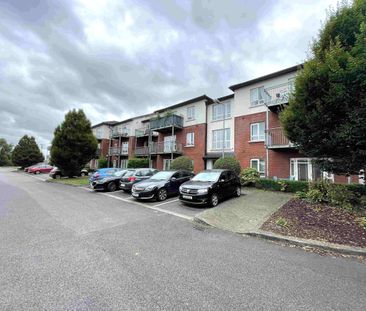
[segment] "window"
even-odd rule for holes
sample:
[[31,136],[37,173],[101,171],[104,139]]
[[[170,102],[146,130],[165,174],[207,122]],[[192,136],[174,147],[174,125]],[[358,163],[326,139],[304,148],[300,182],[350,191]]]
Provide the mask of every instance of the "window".
[[95,131],[95,135],[97,139],[101,139],[102,137],[102,128],[97,128]]
[[195,106],[190,106],[192,107],[187,107],[187,120],[194,120],[195,118]]
[[265,161],[261,159],[251,159],[250,162],[250,167],[255,169],[260,173],[261,177],[264,177],[265,175]]
[[170,159],[164,159],[163,162],[163,170],[170,170],[170,168],[172,160]]
[[250,140],[253,141],[264,141],[265,139],[265,123],[263,122],[258,122],[260,123],[255,123],[251,124],[251,133]]
[[128,142],[123,142],[122,145],[122,154],[128,154]]
[[219,104],[214,104],[212,107],[212,119],[213,121],[220,120],[231,117],[231,101]]
[[213,134],[212,137],[213,141],[212,142],[212,149],[229,149],[230,147],[230,128],[225,128],[227,129],[213,130],[212,133]]
[[192,133],[187,133],[186,136],[186,146],[194,146],[194,132],[190,132]]
[[128,160],[124,159],[126,160],[121,160],[120,167],[124,169],[126,169],[128,165]]
[[251,106],[256,106],[264,104],[265,93],[263,85],[262,87],[255,88],[250,90],[250,98]]

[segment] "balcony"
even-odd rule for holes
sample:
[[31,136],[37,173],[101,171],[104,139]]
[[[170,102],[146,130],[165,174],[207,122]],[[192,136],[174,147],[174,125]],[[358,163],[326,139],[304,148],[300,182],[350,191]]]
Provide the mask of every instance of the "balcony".
[[130,130],[128,129],[116,129],[112,130],[112,134],[111,132],[112,137],[129,137],[130,135]]
[[288,104],[290,96],[294,89],[294,84],[290,82],[286,83],[285,83],[266,88],[265,91],[265,96],[264,101],[265,103],[271,111],[276,112],[284,105]]
[[[138,137],[148,137],[150,134],[150,129],[148,128],[139,128],[141,129],[136,129],[135,132],[135,136]],[[157,136],[158,134],[157,132],[151,131],[151,135],[153,136]]]
[[181,143],[175,141],[171,142],[158,142],[160,143],[155,142],[151,143],[150,148],[147,146],[136,147],[135,150],[135,155],[138,156],[147,156],[150,154],[154,155],[159,154],[170,154],[172,153],[177,154],[181,154],[182,152],[182,143]]
[[167,116],[158,118],[150,120],[150,129],[159,132],[168,132],[173,129],[175,130],[184,128],[183,127],[183,117],[174,114]]
[[283,128],[277,127],[279,128],[272,128],[267,130],[267,137],[266,144],[268,149],[279,149],[294,148],[293,142],[292,144],[285,135],[284,132]]
[[109,155],[128,155],[128,146],[127,148],[123,147],[111,147],[113,148],[109,148]]

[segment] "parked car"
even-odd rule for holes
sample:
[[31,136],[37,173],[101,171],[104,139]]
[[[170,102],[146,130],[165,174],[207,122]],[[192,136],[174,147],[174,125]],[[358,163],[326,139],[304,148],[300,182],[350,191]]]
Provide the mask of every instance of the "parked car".
[[37,174],[46,173],[50,173],[50,172],[53,168],[54,167],[46,164],[39,164],[41,165],[36,165],[29,168],[28,168],[27,172],[30,173]]
[[128,169],[128,170],[121,179],[120,184],[120,189],[121,189],[125,192],[131,192],[132,187],[134,184],[146,179],[148,179],[152,176],[158,172],[158,170],[150,168],[139,168],[137,169]]
[[94,181],[103,179],[103,178],[112,176],[114,173],[121,170],[120,168],[100,168],[102,169],[97,169],[95,173],[93,173],[89,179],[90,184]]
[[152,199],[154,198],[159,201],[164,201],[170,196],[179,194],[179,187],[185,182],[191,179],[195,175],[188,171],[180,170],[175,171],[162,171],[155,174],[148,179],[143,181],[139,182],[132,187],[132,196],[138,199]]
[[25,169],[24,167],[24,172],[28,172],[29,170],[30,169],[36,166],[42,165],[45,163],[41,162],[27,167]]
[[189,181],[188,181],[181,185],[179,198],[182,203],[195,204],[201,205],[208,204],[213,207],[217,206],[220,200],[224,198],[235,196],[239,197],[241,194],[241,186],[239,177],[231,170],[207,170],[199,173]]
[[[64,177],[67,175],[64,175],[60,169],[56,167],[55,167],[50,171],[49,176],[54,179],[58,179],[62,177]],[[88,169],[85,168],[81,170],[79,174],[75,175],[83,177],[88,175],[89,173]]]
[[90,185],[92,189],[97,190],[101,190],[113,192],[120,188],[120,183],[121,179],[127,171],[128,170],[122,170],[114,172],[112,176],[107,176],[101,179],[93,181]]

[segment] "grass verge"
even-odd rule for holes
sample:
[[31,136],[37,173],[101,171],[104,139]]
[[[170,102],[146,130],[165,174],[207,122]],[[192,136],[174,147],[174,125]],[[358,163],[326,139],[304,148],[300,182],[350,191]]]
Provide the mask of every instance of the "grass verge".
[[50,182],[57,183],[74,186],[87,186],[89,185],[89,181],[88,178],[90,177],[77,177],[73,178],[69,178],[53,179],[47,180]]

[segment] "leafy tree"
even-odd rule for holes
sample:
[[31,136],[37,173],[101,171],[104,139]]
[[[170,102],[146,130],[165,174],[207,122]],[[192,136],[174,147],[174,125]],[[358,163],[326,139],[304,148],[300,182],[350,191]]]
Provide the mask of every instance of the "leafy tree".
[[214,164],[214,168],[217,169],[230,169],[234,171],[237,175],[239,175],[241,171],[241,167],[239,162],[235,157],[229,156],[227,157],[222,157],[217,160]]
[[71,110],[65,116],[65,120],[55,129],[51,149],[51,162],[64,172],[64,174],[70,177],[77,175],[81,170],[95,155],[97,147],[97,141],[92,132],[90,121],[86,117],[83,110]]
[[6,140],[2,138],[0,138],[0,166],[8,166],[12,164],[11,159],[11,152],[13,147],[10,143],[9,145]]
[[133,158],[128,160],[128,168],[148,168],[149,166],[149,159],[145,158]]
[[24,135],[19,141],[15,147],[12,153],[12,162],[16,165],[20,166],[23,168],[40,162],[44,161],[44,157],[39,148],[36,142],[34,137]]
[[98,168],[107,168],[108,166],[108,160],[104,157],[103,156],[99,158],[98,163]]
[[366,167],[366,41],[366,0],[356,0],[350,5],[344,4],[331,12],[317,40],[313,43],[311,57],[297,77],[295,91],[289,102],[289,106],[281,113],[280,118],[287,136],[299,149],[305,155],[316,159],[317,164],[324,170],[339,174],[355,174]]
[[192,159],[186,156],[180,156],[173,160],[171,164],[171,169],[174,170],[182,170],[193,171],[193,164]]

